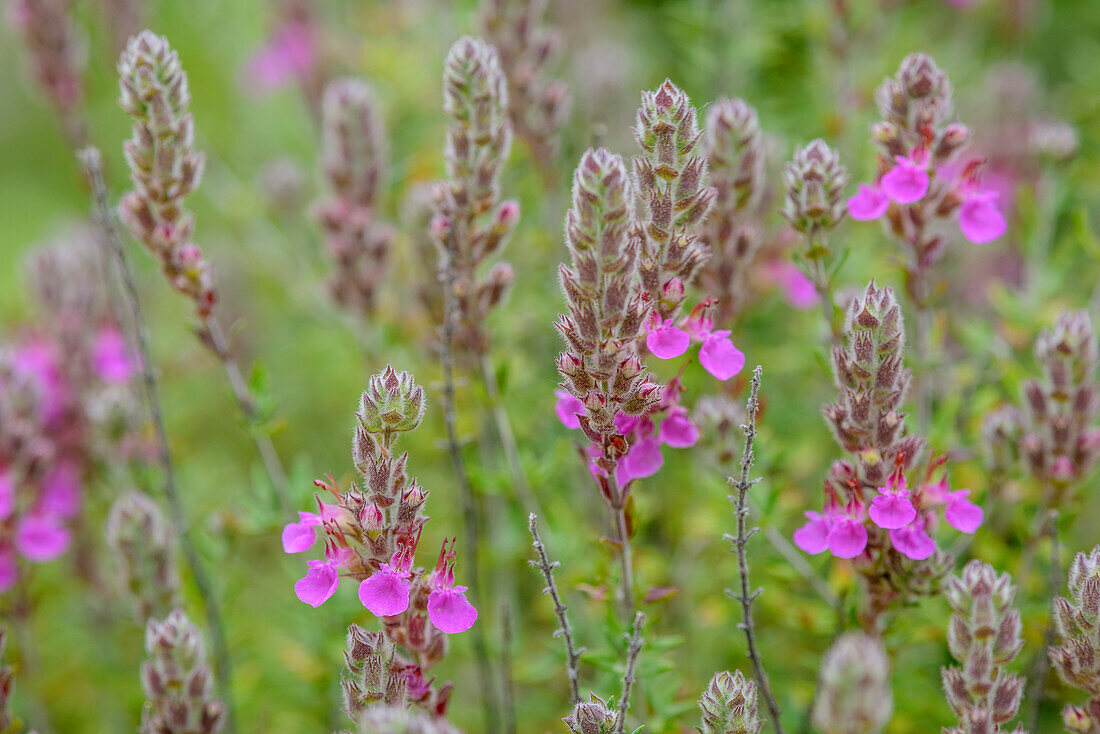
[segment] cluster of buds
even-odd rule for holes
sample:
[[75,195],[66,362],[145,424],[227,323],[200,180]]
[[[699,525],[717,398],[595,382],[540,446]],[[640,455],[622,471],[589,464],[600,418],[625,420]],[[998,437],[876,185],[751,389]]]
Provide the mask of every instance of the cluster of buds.
[[42,311],[40,321],[0,345],[0,594],[19,581],[19,557],[31,563],[49,562],[63,554],[72,542],[71,526],[79,521],[86,477],[98,461],[128,460],[119,453],[138,431],[130,382],[135,362],[107,309],[93,265],[92,243],[78,238],[65,241],[64,245],[38,252],[31,260],[30,279]]
[[452,284],[457,313],[454,343],[466,354],[481,354],[489,347],[485,321],[491,309],[500,303],[515,274],[507,262],[497,262],[485,273],[481,272],[486,261],[500,251],[519,220],[519,204],[513,200],[500,201],[499,176],[511,148],[512,126],[508,114],[508,96],[505,76],[495,48],[478,39],[463,37],[452,46],[445,62],[444,83],[444,110],[450,119],[446,135],[445,156],[447,180],[435,186],[432,193],[433,218],[430,231],[442,257],[441,277]]
[[1032,379],[1024,385],[1027,418],[1019,447],[1030,472],[1053,493],[1044,500],[1057,504],[1064,498],[1067,491],[1086,476],[1100,455],[1100,428],[1093,426],[1100,404],[1096,383],[1096,369],[1100,352],[1090,319],[1085,311],[1062,313],[1057,319],[1053,329],[1042,333],[1036,341],[1035,354],[1043,374],[1042,379]]
[[417,429],[427,409],[423,391],[410,374],[388,368],[373,376],[361,398],[352,449],[353,461],[362,478],[361,487],[353,483],[341,492],[332,476],[314,483],[332,497],[331,505],[318,497],[318,513],[299,512],[299,521],[286,525],[281,539],[287,554],[308,551],[322,535],[325,547],[324,560],[310,560],[308,573],[294,585],[299,600],[316,607],[328,600],[337,590],[341,575],[358,583],[358,599],[371,612],[382,619],[386,638],[399,649],[393,662],[401,671],[408,701],[441,715],[445,710],[451,686],[434,686],[424,676],[447,653],[447,635],[462,632],[474,625],[478,612],[465,596],[466,586],[455,586],[453,541],[443,544],[434,570],[413,566],[425,521],[424,508],[429,493],[406,475],[407,453],[396,455],[395,444],[399,434]]
[[207,662],[201,633],[181,609],[175,609],[162,621],[150,618],[146,632],[146,649],[149,659],[142,664],[141,673],[142,686],[147,700],[142,715],[140,734],[215,734],[223,729],[225,722],[225,708],[213,693],[213,677]]
[[170,525],[155,502],[145,494],[132,490],[120,496],[112,506],[108,516],[106,534],[107,543],[116,561],[123,587],[133,602],[136,618],[143,621],[153,617],[162,617],[179,604],[179,581],[176,570],[174,541]]
[[561,281],[570,312],[559,317],[556,326],[570,350],[559,355],[557,363],[562,389],[576,400],[571,414],[562,414],[568,425],[574,422],[600,451],[598,460],[602,491],[612,506],[621,506],[627,498],[607,479],[614,476],[617,464],[630,447],[615,423],[619,417],[644,416],[659,404],[662,392],[635,350],[651,305],[636,274],[640,243],[631,226],[630,210],[632,199],[631,183],[621,158],[605,149],[590,150],[583,155],[574,176],[572,205],[565,218],[565,237],[572,264],[560,266]]
[[615,730],[617,718],[617,712],[609,705],[610,701],[605,701],[594,694],[590,694],[590,700],[576,703],[570,715],[562,719],[572,734],[612,734]]
[[547,0],[487,0],[481,16],[485,37],[497,50],[501,66],[507,78],[508,92],[508,110],[514,132],[527,144],[536,160],[543,166],[551,166],[558,149],[557,135],[569,111],[569,92],[564,80],[548,79],[549,71],[558,57],[561,41],[557,32],[542,25]]
[[853,559],[868,583],[870,618],[875,619],[897,595],[919,595],[934,592],[936,580],[946,571],[948,559],[938,552],[931,534],[938,521],[936,509],[942,507],[946,521],[960,531],[972,533],[983,523],[983,510],[968,499],[969,491],[949,489],[944,458],[931,457],[922,477],[908,471],[916,466],[925,444],[922,438],[906,434],[905,415],[901,410],[911,376],[904,364],[905,337],[900,308],[891,289],[876,287],[872,281],[863,295],[850,303],[842,345],[833,346],[833,360],[839,400],[822,411],[839,445],[853,457],[833,464],[825,483],[824,513],[806,512],[809,522],[795,533],[795,543],[807,553],[829,551],[836,557]]
[[739,670],[732,673],[725,671],[716,673],[698,702],[702,713],[701,726],[698,730],[703,734],[757,734],[762,730],[763,722],[758,715],[757,696],[757,688],[754,682],[745,678]]
[[843,221],[845,214],[843,191],[848,181],[847,169],[840,161],[839,155],[821,139],[816,139],[806,146],[796,148],[792,159],[785,167],[783,178],[786,194],[783,209],[783,215],[794,229],[805,236],[809,244],[807,259],[818,260],[829,253],[824,243],[824,236],[834,229]]
[[892,692],[889,680],[890,668],[888,659],[881,639],[861,632],[850,632],[841,636],[825,654],[819,677],[819,686],[812,711],[812,722],[822,734],[879,734],[889,721],[893,708]]
[[874,125],[871,136],[880,148],[879,171],[873,184],[860,184],[859,192],[848,201],[848,213],[854,220],[874,220],[886,216],[891,233],[909,249],[907,289],[917,306],[926,307],[933,291],[927,277],[929,269],[943,257],[945,240],[933,225],[937,220],[946,221],[957,214],[961,234],[973,243],[985,243],[1002,236],[1008,224],[996,204],[996,192],[983,187],[978,174],[981,160],[957,161],[971,136],[968,127],[953,121],[952,88],[947,76],[927,54],[913,53],[904,59],[896,76],[883,82],[876,95],[882,120]]
[[393,233],[392,227],[377,220],[378,199],[386,169],[387,155],[383,125],[374,93],[368,84],[356,79],[342,79],[330,83],[324,93],[322,125],[323,129],[322,167],[332,195],[317,205],[315,215],[325,233],[327,250],[336,267],[328,283],[333,298],[341,305],[369,316],[373,310],[377,289],[384,279],[388,252]]
[[211,265],[192,241],[194,218],[185,206],[185,199],[198,186],[205,159],[193,146],[193,120],[188,110],[190,99],[187,77],[176,53],[165,38],[144,30],[131,40],[118,61],[121,93],[119,103],[132,121],[132,137],[123,145],[134,188],[125,194],[120,205],[121,218],[132,235],[156,257],[171,287],[192,300],[196,314],[202,322],[209,317],[217,298]]
[[461,734],[460,730],[455,727],[445,719],[422,712],[395,705],[378,705],[366,710],[359,721],[359,734]]
[[1067,705],[1062,712],[1067,731],[1088,734],[1100,733],[1100,546],[1096,546],[1089,554],[1079,553],[1070,568],[1068,578],[1068,598],[1057,597],[1055,601],[1055,620],[1060,638],[1060,645],[1049,650],[1051,661],[1065,683],[1087,693],[1090,698],[1084,706]]
[[[948,643],[951,654],[962,666],[942,669],[943,684],[947,701],[960,720],[958,725],[944,730],[949,734],[994,734],[1003,730],[1016,715],[1022,698],[1024,679],[1005,670],[1022,648],[1020,616],[1012,606],[1015,590],[1008,573],[998,575],[992,566],[972,559],[958,576],[952,577],[945,586],[945,596],[953,611],[948,628]],[[1023,730],[1017,727],[1014,732],[1022,734]]]
[[642,154],[633,157],[633,172],[636,189],[636,215],[632,236],[641,242],[638,268],[642,285],[648,294],[655,314],[664,322],[670,322],[679,314],[686,296],[685,289],[708,258],[710,252],[698,233],[717,192],[707,184],[707,159],[699,147],[703,132],[697,126],[696,112],[685,92],[667,79],[657,90],[644,92],[633,131]]
[[718,323],[727,324],[744,304],[750,287],[747,278],[761,240],[759,209],[765,188],[765,148],[756,110],[741,99],[720,98],[711,105],[706,116],[703,143],[703,150],[708,162],[709,179],[715,190],[713,205],[703,224],[703,239],[710,248],[711,257],[699,271],[698,278],[705,292],[718,301]]
[[349,675],[341,680],[344,702],[344,710],[353,721],[358,721],[366,711],[377,704],[397,706],[402,709],[406,708],[407,680],[397,661],[397,647],[381,632],[371,632],[353,623],[348,629],[347,646],[344,655]]
[[34,80],[55,110],[71,145],[77,150],[85,144],[86,132],[79,110],[83,97],[84,50],[78,40],[74,21],[72,0],[13,0],[6,8],[7,21],[23,39],[26,47],[28,66]]

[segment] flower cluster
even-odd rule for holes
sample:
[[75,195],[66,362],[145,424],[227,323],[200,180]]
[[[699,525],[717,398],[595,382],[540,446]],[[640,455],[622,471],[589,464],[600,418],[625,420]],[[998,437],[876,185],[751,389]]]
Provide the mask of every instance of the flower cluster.
[[132,235],[156,257],[171,287],[192,300],[196,314],[201,321],[209,317],[217,298],[211,265],[191,240],[195,220],[183,202],[198,184],[204,166],[204,156],[193,148],[193,120],[188,110],[190,99],[187,76],[166,38],[144,31],[131,39],[118,62],[121,94],[119,103],[133,122],[132,137],[123,145],[134,188],[122,197],[120,211],[122,220]]
[[825,655],[819,676],[819,686],[812,711],[812,722],[824,734],[878,734],[888,722],[893,710],[893,700],[889,677],[890,670],[889,661],[881,639],[861,632],[850,632],[841,636]]
[[78,41],[72,0],[13,0],[5,9],[8,22],[24,40],[31,74],[55,110],[74,149],[83,146],[86,133],[79,111],[83,96],[84,50]]
[[225,709],[212,690],[213,677],[207,662],[201,633],[182,610],[176,609],[161,621],[150,619],[146,629],[146,649],[149,659],[141,666],[141,680],[146,699],[139,734],[215,734],[223,729],[225,722]]
[[324,560],[309,560],[309,571],[294,587],[299,600],[316,607],[328,600],[338,589],[341,574],[358,582],[358,596],[364,607],[383,620],[387,639],[411,654],[396,657],[407,681],[409,699],[428,709],[443,711],[449,688],[434,688],[421,677],[446,653],[446,635],[463,632],[475,624],[477,611],[465,596],[466,587],[455,584],[453,541],[443,544],[434,570],[413,566],[426,517],[422,512],[429,493],[406,475],[407,454],[395,455],[394,447],[398,434],[418,428],[426,409],[423,391],[410,374],[388,368],[373,376],[361,398],[352,451],[355,465],[363,482],[340,491],[332,477],[315,483],[332,496],[331,505],[318,497],[318,513],[299,512],[299,521],[285,526],[281,539],[286,553],[300,553],[310,549],[322,535],[325,547]]
[[1068,731],[1093,734],[1100,731],[1100,546],[1096,546],[1088,555],[1078,553],[1068,573],[1068,598],[1057,597],[1055,601],[1055,620],[1060,638],[1060,645],[1049,650],[1050,659],[1064,682],[1087,693],[1090,697],[1084,706],[1067,705],[1063,711],[1063,718]]
[[708,164],[709,179],[715,190],[713,204],[703,224],[702,238],[710,249],[711,257],[699,270],[698,279],[704,291],[718,301],[718,323],[727,324],[745,303],[750,287],[747,278],[761,240],[759,210],[765,187],[765,146],[756,111],[742,99],[719,98],[708,108],[702,145]]
[[[1023,645],[1019,613],[1011,607],[1015,591],[1008,573],[998,575],[992,567],[976,559],[966,565],[960,576],[952,577],[945,586],[945,595],[953,611],[948,630],[948,644],[952,655],[962,666],[942,669],[944,690],[948,702],[958,717],[959,725],[944,730],[948,734],[996,734],[1016,716],[1023,693],[1024,679],[1005,671],[1005,667],[1014,660]],[[1017,727],[1014,732],[1022,734],[1023,730]]]
[[997,193],[981,185],[979,174],[980,158],[964,162],[956,160],[971,138],[968,127],[953,121],[952,89],[949,80],[928,55],[917,53],[905,57],[896,76],[883,82],[876,95],[882,120],[873,126],[873,137],[881,150],[878,175],[872,184],[861,184],[858,193],[848,200],[848,213],[853,219],[867,221],[886,216],[891,232],[910,249],[910,289],[915,302],[924,305],[931,294],[925,278],[928,269],[942,258],[945,239],[930,226],[937,220],[946,220],[957,214],[959,228],[966,239],[979,244],[998,239],[1006,230],[1006,221],[996,203]]
[[169,523],[155,502],[145,494],[132,490],[120,496],[112,506],[107,519],[106,537],[108,546],[117,564],[123,587],[132,599],[137,619],[142,620],[165,615],[179,603],[179,581],[176,570],[174,538]]
[[[823,513],[807,512],[808,523],[795,532],[794,541],[804,551],[815,554],[828,550],[838,558],[854,558],[869,582],[885,583],[881,600],[873,592],[871,601],[885,602],[902,589],[918,594],[926,590],[923,583],[943,570],[943,559],[936,559],[936,545],[930,534],[937,522],[936,508],[943,507],[946,521],[963,532],[974,532],[983,521],[982,509],[968,499],[968,490],[950,490],[942,457],[930,459],[922,480],[915,482],[906,473],[915,466],[925,444],[921,437],[906,435],[905,414],[901,410],[910,381],[910,373],[903,361],[905,338],[900,308],[891,289],[876,287],[873,281],[862,296],[851,302],[844,331],[845,343],[833,347],[833,363],[840,399],[822,410],[840,447],[852,454],[852,460],[836,461],[825,482],[826,499]],[[905,565],[901,557],[917,561],[931,560],[927,565],[914,567]]]
[[846,209],[842,194],[848,179],[847,168],[840,163],[839,155],[820,139],[816,139],[805,146],[796,148],[792,160],[787,163],[783,175],[785,190],[783,215],[795,230],[805,235],[811,247],[806,256],[812,260],[818,259],[829,252],[823,242],[824,235],[835,228],[843,221]]
[[463,37],[452,46],[445,62],[444,83],[444,110],[450,119],[446,136],[445,155],[447,180],[434,187],[432,194],[434,216],[430,231],[443,257],[443,276],[452,282],[458,314],[455,344],[467,354],[481,354],[488,348],[488,335],[485,329],[485,317],[500,301],[515,275],[509,263],[497,262],[485,274],[480,271],[488,259],[500,251],[519,220],[519,204],[513,200],[500,201],[499,176],[511,148],[512,128],[508,115],[508,97],[505,78],[495,49],[478,39]]
[[570,715],[562,719],[572,734],[612,734],[615,730],[617,715],[614,709],[606,702],[594,694],[590,694],[590,700],[586,702],[583,701],[575,705]]
[[126,460],[135,446],[136,423],[133,396],[129,383],[136,363],[110,315],[97,274],[93,243],[76,236],[38,253],[31,259],[31,281],[42,312],[39,322],[0,346],[0,593],[9,589],[19,579],[18,557],[33,563],[49,562],[63,554],[71,544],[71,527],[80,511],[86,478],[96,460]]
[[378,287],[385,279],[388,251],[393,232],[390,226],[378,220],[377,213],[379,195],[386,169],[387,153],[383,127],[376,98],[369,85],[357,79],[342,79],[330,83],[324,92],[322,167],[332,195],[318,204],[314,214],[325,232],[327,250],[336,268],[329,281],[330,292],[338,303],[368,316],[372,313]]
[[748,681],[739,670],[733,672],[723,671],[716,673],[698,702],[702,715],[701,726],[698,730],[703,734],[757,734],[762,730],[763,722],[758,715],[756,683]]
[[569,92],[564,80],[548,79],[549,70],[559,55],[561,40],[557,32],[542,25],[547,0],[487,0],[482,13],[482,23],[486,39],[498,52],[501,67],[506,75],[508,87],[508,111],[514,131],[529,147],[535,159],[545,166],[552,164],[558,148],[557,135],[569,113]]
[[668,79],[657,90],[644,92],[633,131],[642,154],[633,157],[636,206],[633,236],[641,242],[638,268],[642,286],[648,294],[654,311],[661,324],[672,324],[679,314],[686,296],[686,287],[710,255],[698,232],[717,192],[707,184],[707,161],[699,147],[703,132],[698,128],[695,110],[686,94]]

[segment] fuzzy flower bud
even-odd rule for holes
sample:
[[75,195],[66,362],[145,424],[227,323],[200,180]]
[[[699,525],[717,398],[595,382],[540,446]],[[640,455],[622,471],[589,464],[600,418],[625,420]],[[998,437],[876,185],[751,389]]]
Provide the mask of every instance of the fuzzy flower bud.
[[576,704],[571,714],[563,720],[572,734],[611,734],[614,730],[616,714],[603,700],[592,694],[589,701]]
[[725,671],[716,673],[698,703],[702,712],[701,734],[758,734],[761,730],[763,723],[758,715],[756,683],[748,681],[739,670],[732,673]]
[[400,664],[396,659],[396,646],[381,632],[370,632],[354,623],[348,628],[347,645],[344,655],[349,675],[341,680],[344,702],[344,710],[353,721],[359,721],[365,712],[375,704],[384,704],[403,707],[406,703],[406,679],[400,669]]
[[179,581],[175,567],[175,553],[168,523],[158,506],[147,495],[133,490],[120,496],[112,506],[107,521],[107,543],[116,559],[124,587],[134,601],[136,618],[143,621],[152,617],[162,617],[178,603]]
[[888,722],[893,708],[892,694],[889,682],[889,662],[880,639],[858,632],[852,632],[842,636],[825,655],[820,674],[819,690],[812,714],[813,723],[824,734],[878,734]]
[[213,678],[207,663],[201,633],[181,610],[175,609],[162,621],[150,618],[146,633],[146,648],[149,658],[141,667],[142,686],[147,699],[140,728],[140,734],[214,734],[221,731],[224,725],[224,709],[220,701],[213,695]]
[[1004,731],[1001,727],[1015,717],[1022,697],[1024,680],[1006,671],[1005,667],[1014,660],[1022,646],[1020,616],[1012,606],[1015,590],[1007,573],[998,575],[992,567],[975,559],[967,564],[960,576],[951,577],[945,587],[945,596],[953,611],[948,628],[948,644],[952,655],[962,666],[941,669],[946,699],[959,718],[959,726],[946,730],[951,734],[992,733]]
[[879,138],[888,156],[905,155],[919,143],[921,129],[941,130],[953,117],[952,86],[947,76],[926,53],[912,53],[903,60],[896,76],[884,81],[876,91],[876,100],[883,119],[889,124],[891,133]]
[[359,412],[357,416],[361,425],[366,432],[375,434],[410,431],[418,427],[427,408],[422,387],[417,384],[413,375],[403,371],[398,373],[389,364],[385,369],[371,377],[366,391],[362,393]]
[[1084,691],[1092,697],[1090,705],[1095,709],[1100,709],[1100,546],[1096,546],[1089,554],[1079,553],[1070,568],[1068,576],[1068,596],[1055,599],[1055,620],[1060,638],[1060,645],[1049,650],[1050,657],[1061,678],[1069,685]]
[[840,163],[839,155],[820,139],[816,139],[804,147],[796,148],[792,160],[787,164],[783,176],[786,193],[783,214],[794,229],[808,235],[813,239],[833,229],[843,220],[845,213],[843,191],[848,179],[847,169]]

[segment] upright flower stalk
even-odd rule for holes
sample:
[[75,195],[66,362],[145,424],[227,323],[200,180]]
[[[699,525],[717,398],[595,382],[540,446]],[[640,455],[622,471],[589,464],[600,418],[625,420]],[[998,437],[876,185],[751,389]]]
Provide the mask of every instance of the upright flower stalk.
[[1079,553],[1070,568],[1068,578],[1068,595],[1055,599],[1055,617],[1060,644],[1049,649],[1049,657],[1060,677],[1067,685],[1082,691],[1090,697],[1083,705],[1066,704],[1062,713],[1066,731],[1082,734],[1097,734],[1100,730],[1100,545],[1087,554]]
[[[1011,606],[1016,591],[1007,572],[999,575],[987,564],[973,559],[964,569],[960,576],[952,577],[945,586],[944,593],[953,611],[948,630],[949,650],[962,667],[943,668],[942,673],[945,695],[959,722],[957,726],[945,729],[946,734],[993,734],[1006,731],[1009,723],[1016,716],[1023,693],[1024,679],[1005,670],[1023,646],[1019,613]],[[1017,727],[1012,732],[1023,734],[1024,729]]]
[[149,659],[141,666],[141,679],[146,698],[139,734],[216,734],[224,729],[226,716],[224,707],[212,692],[212,675],[206,661],[204,646],[200,632],[181,609],[176,609],[161,621],[150,619],[146,631],[146,649]]
[[[323,559],[309,560],[307,574],[294,585],[299,600],[317,608],[338,590],[341,576],[356,581],[361,604],[382,620],[383,632],[369,633],[354,627],[349,632],[349,682],[345,682],[345,709],[356,722],[367,707],[379,701],[415,705],[440,716],[444,714],[453,684],[434,685],[427,673],[447,652],[447,635],[462,632],[472,627],[479,614],[466,597],[466,587],[455,584],[453,539],[444,542],[433,570],[413,565],[425,521],[424,506],[430,493],[406,475],[407,453],[398,455],[395,448],[399,435],[419,427],[427,407],[422,389],[410,374],[388,368],[373,376],[360,402],[352,448],[353,461],[363,480],[341,491],[332,476],[314,483],[325,493],[317,497],[317,512],[299,512],[299,521],[286,525],[281,539],[286,553],[307,552],[322,538],[324,545]],[[362,677],[368,668],[372,677]]]
[[814,284],[834,344],[840,339],[842,322],[833,296],[831,251],[826,236],[843,221],[846,211],[842,192],[848,180],[847,170],[840,162],[839,155],[819,138],[804,147],[796,148],[792,160],[787,164],[783,176],[786,193],[783,214],[791,226],[803,236],[804,248],[801,254],[807,275]]
[[889,721],[893,710],[893,698],[889,677],[891,668],[881,638],[861,632],[849,632],[839,637],[824,656],[811,714],[812,723],[823,734],[879,734]]
[[332,81],[325,90],[322,111],[323,142],[321,164],[331,194],[315,207],[315,216],[325,233],[326,247],[335,267],[328,284],[333,298],[342,306],[367,317],[372,315],[379,286],[385,279],[389,247],[393,236],[393,229],[378,218],[378,202],[387,168],[387,154],[384,128],[375,94],[366,82],[351,78]]
[[844,342],[833,347],[833,364],[840,399],[822,410],[838,444],[852,456],[834,463],[826,479],[824,513],[806,512],[808,522],[793,535],[796,545],[812,555],[828,550],[837,558],[851,559],[866,582],[868,597],[862,620],[869,632],[877,631],[882,613],[897,600],[933,593],[950,560],[938,551],[931,534],[938,521],[936,510],[942,507],[944,519],[959,531],[972,533],[983,523],[982,509],[969,500],[969,490],[950,490],[944,458],[931,457],[923,473],[916,469],[926,442],[919,436],[906,434],[906,415],[902,409],[911,379],[903,359],[905,336],[900,308],[891,288],[878,288],[872,281],[862,297],[852,300],[843,332]]
[[709,248],[711,256],[698,272],[698,279],[707,295],[718,300],[716,322],[727,326],[744,306],[751,290],[747,279],[761,240],[761,224],[758,210],[765,190],[765,146],[756,110],[741,99],[720,98],[710,106],[706,115],[702,148],[708,164],[709,180],[715,191],[713,204],[703,224],[702,238]]
[[[129,231],[159,262],[169,286],[192,301],[201,342],[216,356],[226,371],[238,406],[250,423],[256,424],[260,417],[256,402],[213,312],[218,297],[211,264],[192,241],[194,218],[184,203],[200,181],[205,157],[193,148],[193,118],[188,110],[190,99],[187,77],[178,57],[166,39],[145,30],[131,40],[118,61],[121,94],[119,104],[133,121],[132,137],[123,145],[134,188],[123,196],[120,206],[121,219]],[[282,505],[288,505],[288,482],[282,464],[269,436],[253,424],[250,431]]]

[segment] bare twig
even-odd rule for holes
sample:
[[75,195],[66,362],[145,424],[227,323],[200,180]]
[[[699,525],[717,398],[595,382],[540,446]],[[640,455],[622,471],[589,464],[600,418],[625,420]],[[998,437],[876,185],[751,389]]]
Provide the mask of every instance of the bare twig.
[[565,643],[567,655],[567,672],[570,688],[570,702],[574,705],[580,703],[579,684],[579,658],[584,649],[576,647],[567,613],[567,608],[561,598],[553,576],[553,570],[560,563],[549,561],[545,547],[539,535],[537,527],[537,516],[532,513],[529,517],[529,527],[537,557],[537,561],[529,561],[530,565],[540,570],[546,583],[542,593],[550,596],[554,604],[554,609],[559,621],[559,627],[553,635],[562,637]]
[[[443,293],[444,315],[440,353],[443,376],[443,414],[449,452],[461,495],[465,552],[468,559],[468,577],[470,590],[475,598],[481,598],[481,588],[478,557],[480,525],[476,503],[457,432],[453,344],[458,308],[454,290],[455,275],[452,261],[455,233],[452,227],[445,247],[440,248],[439,278]],[[473,630],[473,647],[478,664],[483,711],[487,733],[492,734],[498,729],[497,709],[494,693],[492,670],[482,626],[475,626]]]
[[751,390],[746,409],[746,422],[742,427],[745,434],[745,442],[740,465],[740,476],[736,480],[731,476],[728,481],[737,492],[729,498],[735,503],[737,519],[737,536],[724,536],[734,543],[737,555],[741,590],[737,593],[727,590],[727,594],[741,603],[744,621],[739,625],[745,633],[749,657],[752,663],[757,684],[761,694],[765,701],[776,734],[783,734],[779,708],[774,696],[757,647],[751,607],[753,602],[763,590],[758,588],[750,593],[749,572],[745,547],[749,540],[760,528],[747,528],[747,518],[749,511],[747,504],[749,490],[759,479],[749,479],[754,459],[754,442],[756,434],[756,418],[762,374],[762,367],[758,365],[753,372]]
[[502,598],[500,606],[502,643],[501,663],[502,667],[502,699],[503,721],[503,734],[516,734],[516,719],[514,681],[512,668],[513,630],[511,610],[508,601]]
[[132,332],[139,354],[143,385],[157,444],[158,459],[163,475],[164,493],[170,516],[179,538],[182,551],[190,569],[205,610],[208,627],[212,636],[219,693],[227,712],[227,732],[235,731],[234,710],[231,685],[232,666],[230,653],[218,604],[210,579],[192,539],[175,481],[174,467],[164,421],[157,379],[153,365],[140,301],[133,273],[126,256],[114,211],[110,205],[103,174],[101,153],[96,147],[88,147],[77,153],[94,196],[95,217],[100,233],[113,255],[124,286],[125,296],[130,315]]
[[641,634],[646,618],[644,612],[636,611],[634,618],[633,631],[629,639],[629,644],[621,694],[618,704],[618,711],[613,734],[624,734],[627,714],[629,710],[629,705],[632,688],[636,680],[636,664],[645,641]]
[[1056,630],[1056,614],[1054,602],[1063,584],[1063,575],[1060,558],[1061,552],[1057,524],[1059,512],[1055,509],[1050,509],[1047,514],[1047,522],[1046,533],[1049,537],[1051,548],[1051,560],[1049,572],[1050,616],[1044,634],[1043,646],[1036,656],[1032,669],[1027,721],[1027,731],[1034,732],[1038,731],[1039,720],[1043,695],[1045,690],[1050,668],[1050,658],[1048,652],[1055,642]]

